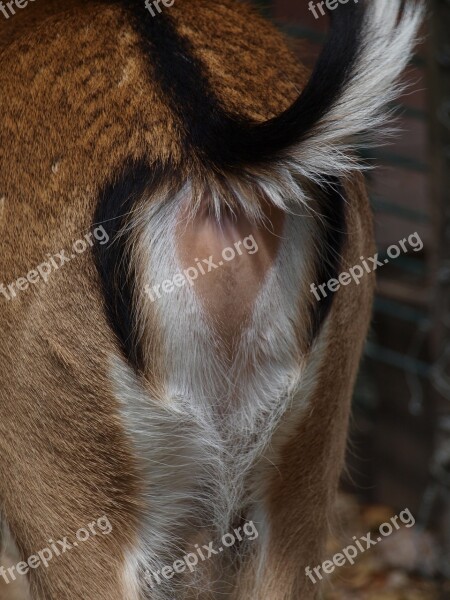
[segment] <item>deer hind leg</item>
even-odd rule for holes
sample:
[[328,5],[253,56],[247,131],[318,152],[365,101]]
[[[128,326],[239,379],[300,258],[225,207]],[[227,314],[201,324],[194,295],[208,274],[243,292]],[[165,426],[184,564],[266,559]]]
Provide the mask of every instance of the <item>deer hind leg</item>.
[[[254,551],[241,571],[232,600],[315,600],[320,597],[322,585],[327,576],[321,568],[317,574],[314,570],[328,557],[324,556],[326,537],[330,533],[340,475],[343,468],[352,391],[365,336],[370,320],[370,309],[374,283],[373,277],[368,275],[358,288],[344,288],[335,298],[333,306],[318,338],[312,347],[306,368],[306,384],[296,391],[292,411],[286,415],[279,429],[273,436],[270,451],[258,474],[264,491],[260,498],[259,544],[253,545]],[[360,232],[354,235],[354,245],[345,247],[343,259],[345,264],[355,264],[361,254],[370,255],[374,248],[370,230],[364,235],[364,227],[370,228],[371,219],[367,209],[366,194],[357,186],[348,191],[352,205],[358,206],[358,211],[348,212],[348,230]],[[295,413],[296,400],[301,399],[305,409]]]
[[[335,498],[345,453],[346,435],[351,393],[347,383],[339,390],[322,380],[311,395],[308,412],[302,415],[294,428],[290,430],[289,441],[279,446],[275,436],[274,441],[277,456],[272,455],[268,458],[275,467],[265,465],[261,477],[265,483],[265,494],[261,502],[261,518],[257,525],[261,536],[240,574],[232,600],[252,600],[256,597],[262,600],[315,600],[320,597],[322,585],[327,576],[321,569],[318,574],[313,570],[325,560],[324,549],[334,510]],[[353,374],[348,374],[348,380],[352,381]]]
[[[76,519],[76,523],[83,524],[75,533],[75,521],[70,517],[60,530],[69,536],[53,535],[55,523],[52,519],[66,519],[61,514],[57,515],[58,507],[51,505],[48,512],[36,510],[33,514],[27,510],[22,512],[19,506],[13,515],[14,525],[13,531],[17,530],[16,536],[12,535],[9,527],[3,522],[0,558],[0,600],[138,600],[135,582],[128,579],[123,556],[124,544],[120,533],[124,525],[113,518],[110,522],[108,517]],[[44,505],[49,499],[42,493],[38,501]],[[73,512],[77,512],[78,506],[70,505]]]

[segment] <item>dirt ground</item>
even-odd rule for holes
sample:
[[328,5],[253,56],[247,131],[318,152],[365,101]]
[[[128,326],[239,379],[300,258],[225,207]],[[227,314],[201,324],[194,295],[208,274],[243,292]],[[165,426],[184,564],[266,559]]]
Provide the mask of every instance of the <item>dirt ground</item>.
[[[353,565],[339,567],[334,571],[326,585],[325,600],[450,600],[450,582],[438,578],[439,550],[436,542],[431,534],[420,530],[417,524],[409,527],[398,521],[401,527],[375,545],[357,556]],[[340,498],[339,521],[335,534],[329,541],[327,555],[331,558],[347,546],[355,543],[354,536],[358,539],[371,531],[373,541],[379,539],[379,527],[397,514],[391,508],[383,506],[359,506],[352,498],[343,496]],[[368,545],[364,542],[360,542],[363,548]]]

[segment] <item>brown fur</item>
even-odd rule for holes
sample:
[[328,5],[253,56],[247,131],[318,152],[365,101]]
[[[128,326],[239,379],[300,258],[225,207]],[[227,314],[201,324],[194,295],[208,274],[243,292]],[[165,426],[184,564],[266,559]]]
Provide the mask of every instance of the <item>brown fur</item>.
[[[29,575],[33,600],[123,600],[119,579],[125,548],[134,542],[141,505],[140,486],[134,456],[119,419],[117,401],[108,390],[106,355],[118,352],[117,344],[106,321],[98,279],[89,250],[51,275],[48,283],[32,286],[9,302],[1,296],[0,329],[1,416],[0,433],[0,507],[25,558],[48,545],[48,538],[59,539],[106,513],[114,527],[112,535],[94,539]],[[0,197],[5,197],[1,228],[0,281],[9,284],[61,249],[66,249],[90,230],[99,190],[110,180],[129,156],[176,161],[181,151],[176,119],[168,110],[157,84],[148,77],[146,59],[140,54],[135,35],[121,10],[75,0],[65,5],[39,0],[7,21],[1,19],[0,147],[6,150],[0,161]],[[258,589],[250,566],[243,568],[232,600],[312,600],[317,592],[303,575],[305,565],[318,565],[343,458],[351,392],[370,312],[372,277],[368,275],[357,289],[352,285],[338,292],[329,320],[331,338],[310,414],[298,427],[298,435],[282,449],[283,462],[278,470],[270,471],[270,517],[275,537],[271,541],[270,564]],[[213,87],[226,106],[248,116],[264,120],[286,108],[306,82],[307,73],[288,51],[281,36],[244,6],[225,0],[217,5],[204,0],[178,0],[170,10],[181,32],[187,35],[208,68]],[[342,264],[350,266],[372,253],[372,227],[364,187],[359,179],[349,186],[348,232]]]

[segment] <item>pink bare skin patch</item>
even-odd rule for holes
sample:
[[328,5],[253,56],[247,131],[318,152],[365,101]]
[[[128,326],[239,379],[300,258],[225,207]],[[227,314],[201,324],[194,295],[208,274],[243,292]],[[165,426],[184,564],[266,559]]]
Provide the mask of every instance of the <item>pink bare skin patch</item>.
[[[220,223],[206,208],[199,211],[195,218],[188,221],[183,213],[177,227],[177,249],[182,268],[196,267],[199,273],[192,286],[195,293],[201,301],[207,315],[229,350],[238,339],[243,328],[250,318],[253,306],[277,254],[283,229],[284,215],[280,209],[267,205],[264,209],[265,221],[258,224],[253,223],[242,214],[233,215],[224,212]],[[198,265],[205,271],[203,275]]]

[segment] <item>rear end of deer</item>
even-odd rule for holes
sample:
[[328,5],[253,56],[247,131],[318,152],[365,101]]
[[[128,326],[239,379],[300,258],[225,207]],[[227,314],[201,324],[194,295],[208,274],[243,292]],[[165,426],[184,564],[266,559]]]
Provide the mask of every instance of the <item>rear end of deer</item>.
[[293,56],[283,36],[246,4],[233,0],[179,0],[173,1],[105,0],[32,1],[0,21],[1,42],[0,203],[0,410],[0,598],[11,600],[316,600],[321,590],[305,573],[307,565],[320,564],[344,459],[351,395],[371,314],[374,274],[367,271],[356,286],[341,286],[318,301],[311,289],[374,254],[371,211],[354,144],[356,137],[384,126],[386,106],[398,94],[398,79],[409,59],[424,9],[417,1],[369,0],[324,7],[331,17],[328,39],[312,73]]

